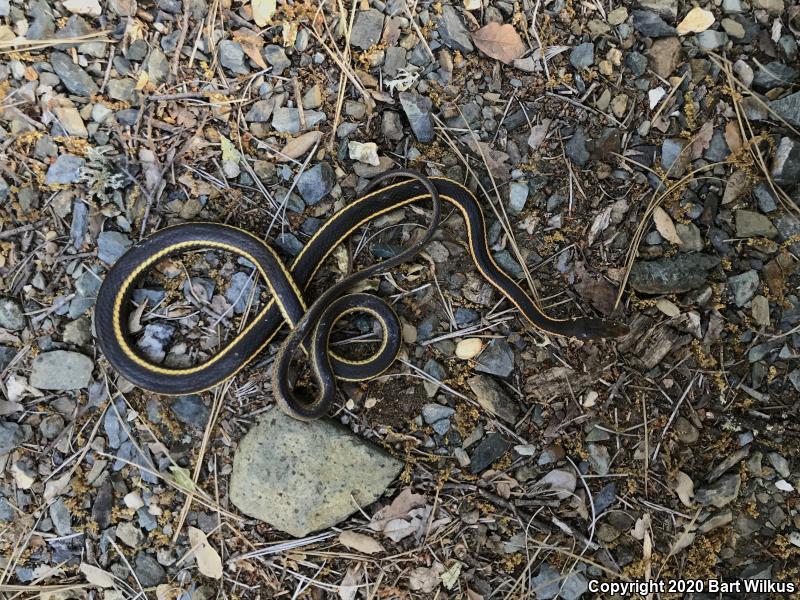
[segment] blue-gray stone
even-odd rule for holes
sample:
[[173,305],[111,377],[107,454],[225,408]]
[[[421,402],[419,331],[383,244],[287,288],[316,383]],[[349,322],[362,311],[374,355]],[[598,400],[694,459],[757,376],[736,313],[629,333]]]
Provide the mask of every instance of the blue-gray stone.
[[100,233],[97,240],[98,252],[98,258],[103,262],[110,265],[117,261],[132,244],[131,240],[123,233],[114,231],[106,231]]
[[159,322],[149,323],[145,326],[143,335],[137,341],[137,346],[148,359],[155,363],[160,363],[165,359],[167,349],[175,332],[174,326]]
[[223,40],[217,45],[219,59],[222,66],[234,73],[239,74],[249,74],[250,70],[245,63],[245,54],[240,44],[231,40]]
[[45,185],[63,185],[76,182],[80,177],[82,169],[85,163],[84,159],[71,154],[62,154],[56,160],[48,169],[45,178]]
[[586,42],[575,47],[570,54],[570,62],[575,69],[580,70],[590,68],[594,63],[594,44],[590,42]]
[[326,162],[322,162],[309,169],[308,169],[298,178],[296,187],[306,204],[311,205],[317,204],[329,193],[336,183],[336,178],[335,173],[330,165]]
[[203,402],[201,396],[194,394],[186,396],[178,396],[170,405],[171,410],[174,412],[179,421],[200,430],[204,429],[208,421],[210,413],[208,409]]
[[432,141],[434,137],[432,110],[432,101],[427,97],[408,91],[399,93],[399,98],[403,109],[409,121],[412,131],[419,142],[426,143]]
[[565,145],[565,152],[572,162],[578,166],[583,166],[589,161],[590,155],[586,147],[586,136],[583,128],[579,127]]
[[460,51],[463,55],[473,52],[474,48],[470,38],[469,32],[464,24],[461,16],[455,7],[451,4],[445,4],[442,9],[441,15],[437,27],[439,35],[444,43],[452,49]]
[[757,271],[752,269],[748,271],[728,278],[727,282],[729,291],[737,307],[742,307],[753,298],[760,285],[760,279]]
[[14,422],[10,421],[0,421],[0,456],[8,453],[15,449],[24,440],[24,434],[21,426]]
[[470,458],[470,473],[475,474],[480,473],[505,454],[512,445],[498,433],[488,433],[478,445]]
[[231,278],[229,287],[225,293],[225,297],[228,302],[233,305],[235,314],[241,314],[246,310],[254,284],[253,277],[243,272],[235,272]]
[[303,248],[303,245],[293,233],[285,232],[278,235],[275,240],[275,244],[288,255],[293,257],[299,255]]
[[507,341],[503,339],[494,338],[479,355],[475,369],[477,371],[505,378],[509,376],[513,370],[514,364],[514,353]]
[[632,10],[633,28],[644,36],[655,38],[676,36],[676,32],[675,28],[666,23],[663,18],[654,12],[646,10]]

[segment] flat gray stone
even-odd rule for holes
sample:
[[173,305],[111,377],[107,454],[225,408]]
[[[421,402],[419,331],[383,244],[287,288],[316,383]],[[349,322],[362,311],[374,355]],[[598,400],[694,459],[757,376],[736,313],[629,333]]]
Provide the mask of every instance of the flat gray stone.
[[450,4],[445,4],[442,9],[441,17],[438,23],[438,32],[442,40],[448,47],[466,54],[475,51],[467,29],[463,21],[461,16],[454,6]]
[[432,101],[427,97],[411,92],[400,92],[399,97],[404,111],[408,119],[415,137],[421,142],[426,143],[434,140],[434,134],[432,112]]
[[56,160],[48,169],[45,178],[45,185],[63,185],[72,183],[78,180],[81,174],[81,170],[85,163],[84,159],[71,154],[62,154]]
[[218,53],[221,65],[235,74],[247,74],[251,71],[245,63],[245,55],[241,45],[237,42],[230,40],[222,40],[218,46]]
[[21,306],[15,299],[6,297],[0,299],[0,327],[12,331],[17,331],[25,328],[25,320]]
[[326,162],[322,162],[307,170],[298,178],[297,185],[297,189],[305,202],[309,205],[314,205],[321,201],[331,190],[336,182],[336,178],[335,173],[330,165]]
[[378,43],[380,39],[383,29],[384,15],[379,11],[374,9],[370,9],[365,11],[359,11],[356,15],[350,38],[351,45],[365,50]]
[[736,236],[741,238],[762,237],[775,238],[778,234],[777,230],[770,219],[766,216],[756,212],[742,209],[736,211],[735,218]]
[[17,446],[24,440],[24,435],[22,427],[12,421],[0,421],[0,456],[7,454]]
[[503,339],[493,339],[478,357],[475,369],[477,371],[505,378],[509,376],[513,370],[514,364],[514,354],[512,349],[508,342]]
[[753,298],[760,285],[760,279],[757,271],[751,269],[743,273],[728,278],[728,288],[733,299],[737,307],[742,307]]
[[570,62],[572,66],[579,70],[591,67],[594,63],[594,44],[590,42],[586,42],[578,45],[572,51],[570,55]]
[[98,258],[106,264],[112,264],[123,255],[132,244],[131,240],[124,233],[113,231],[105,231],[98,234]]
[[800,91],[770,103],[770,108],[778,114],[782,118],[795,127],[800,127]]
[[53,69],[69,92],[78,96],[88,97],[97,92],[98,88],[92,77],[82,68],[74,63],[68,55],[62,52],[53,52],[48,56]]
[[497,382],[490,377],[483,375],[475,375],[466,381],[475,395],[478,402],[483,408],[510,424],[514,424],[518,418],[520,410],[518,404],[513,400],[507,394]]
[[368,443],[337,423],[325,419],[309,422],[298,421],[277,410],[272,410],[243,438],[235,455],[230,486],[230,500],[243,513],[266,522],[280,530],[297,537],[338,524],[358,509],[377,500],[400,472],[404,465],[376,445]]
[[85,388],[89,385],[94,364],[90,358],[80,353],[61,350],[55,350],[39,354],[34,360],[31,368],[30,379],[30,385],[36,388],[50,390],[72,390]]
[[710,485],[699,488],[695,494],[695,500],[702,505],[712,505],[718,508],[724,507],[735,499],[738,495],[741,484],[741,478],[739,474],[730,474],[722,477]]
[[629,280],[631,287],[637,291],[649,294],[676,293],[684,292],[701,287],[706,282],[707,272],[719,264],[719,257],[703,254],[679,254],[674,257],[661,259],[653,261],[637,261],[633,266]]

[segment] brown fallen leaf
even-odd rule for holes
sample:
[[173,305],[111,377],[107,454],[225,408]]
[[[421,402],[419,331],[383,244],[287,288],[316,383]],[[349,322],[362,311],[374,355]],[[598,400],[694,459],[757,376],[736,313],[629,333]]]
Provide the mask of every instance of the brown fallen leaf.
[[725,125],[724,136],[727,144],[732,152],[734,152],[743,146],[743,142],[740,130],[736,121],[730,121]]
[[264,43],[264,39],[254,31],[244,28],[232,32],[232,39],[240,44],[245,54],[262,69],[267,69],[268,67],[261,53]]
[[384,551],[384,547],[376,540],[370,536],[352,531],[343,531],[339,536],[339,542],[346,547],[356,550],[366,554],[374,554]]
[[465,135],[461,139],[480,159],[484,160],[489,171],[493,177],[501,181],[505,181],[511,178],[511,167],[507,163],[510,156],[504,152],[492,149],[489,143],[485,142],[477,141],[469,135]]
[[221,559],[215,548],[209,543],[205,534],[202,530],[192,527],[187,527],[188,535],[192,550],[200,572],[204,575],[211,578],[221,579],[223,574],[223,569]]
[[509,24],[502,25],[492,22],[472,33],[472,38],[476,46],[489,57],[497,59],[506,64],[510,64],[513,60],[521,57],[526,52],[527,47],[513,26]]
[[292,159],[296,159],[302,156],[316,144],[321,139],[323,134],[319,131],[310,131],[290,140],[281,150],[281,154],[277,158],[277,162],[286,162]]
[[543,119],[541,124],[532,127],[528,140],[528,144],[531,149],[536,150],[542,143],[545,140],[553,119]]
[[706,121],[702,126],[700,130],[692,142],[690,151],[692,160],[695,160],[701,157],[704,151],[709,147],[714,132],[713,121]]
[[653,219],[657,230],[662,237],[672,243],[678,245],[682,242],[677,232],[674,224],[670,216],[664,209],[657,205],[653,212]]
[[692,479],[685,473],[681,471],[678,471],[672,487],[675,491],[683,505],[687,507],[692,507],[693,505],[692,499],[694,496],[694,484]]

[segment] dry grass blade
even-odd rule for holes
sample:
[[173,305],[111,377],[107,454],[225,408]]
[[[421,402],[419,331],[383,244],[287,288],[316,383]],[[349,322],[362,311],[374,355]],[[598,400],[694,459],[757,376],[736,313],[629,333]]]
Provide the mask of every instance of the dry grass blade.
[[117,43],[112,39],[107,36],[111,31],[105,30],[79,36],[60,38],[52,38],[37,40],[18,39],[7,41],[0,41],[0,54],[7,54],[12,52],[27,51],[36,51],[48,48],[53,46],[67,44],[80,44],[86,42]]

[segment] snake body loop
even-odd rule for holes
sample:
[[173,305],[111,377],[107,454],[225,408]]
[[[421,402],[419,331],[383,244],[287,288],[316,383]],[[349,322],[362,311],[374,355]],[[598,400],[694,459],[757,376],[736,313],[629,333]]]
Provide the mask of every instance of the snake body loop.
[[[354,283],[394,267],[416,255],[432,237],[440,218],[440,199],[454,206],[464,217],[468,249],[480,274],[506,297],[532,326],[554,335],[584,339],[621,336],[628,330],[623,326],[594,318],[553,319],[543,314],[525,291],[494,262],[487,244],[485,223],[479,203],[467,188],[447,178],[427,178],[412,170],[397,170],[378,177],[363,196],[334,214],[312,237],[290,265],[286,266],[271,247],[254,235],[232,226],[209,223],[188,223],[164,228],[131,247],[110,269],[98,293],[94,316],[98,342],[109,362],[132,383],[147,390],[168,395],[186,394],[208,389],[232,377],[261,352],[286,322],[292,330],[276,356],[272,383],[278,405],[290,415],[305,420],[317,418],[329,411],[336,395],[336,379],[357,381],[372,378],[387,369],[393,362],[400,347],[400,322],[389,305],[378,297],[365,294],[343,295]],[[273,297],[239,334],[206,362],[186,368],[171,368],[151,363],[138,350],[128,328],[131,295],[141,275],[164,258],[179,252],[211,248],[237,253],[254,265]],[[432,201],[432,219],[420,241],[392,258],[358,272],[333,285],[308,307],[303,293],[328,255],[358,228],[377,217],[407,205]],[[328,337],[337,320],[350,312],[370,313],[382,327],[381,347],[367,360],[349,361],[329,350]],[[314,398],[304,397],[289,383],[289,365],[301,346],[306,349],[317,391]],[[401,178],[394,183],[384,183],[391,178]]]

